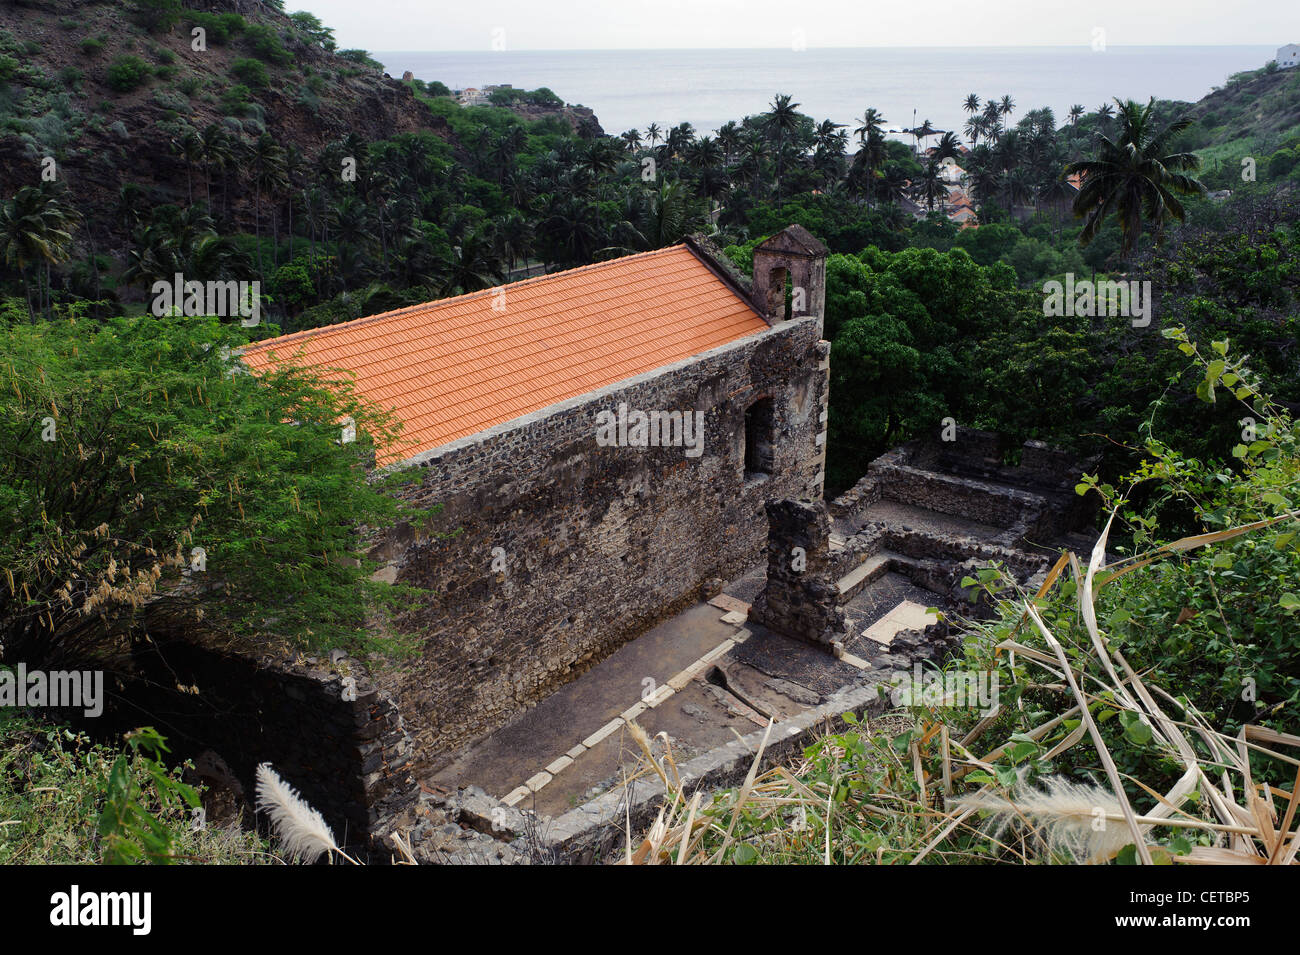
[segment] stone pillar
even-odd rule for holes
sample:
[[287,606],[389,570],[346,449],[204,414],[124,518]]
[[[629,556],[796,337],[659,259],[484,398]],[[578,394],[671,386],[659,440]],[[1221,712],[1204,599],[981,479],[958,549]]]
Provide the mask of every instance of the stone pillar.
[[831,574],[829,562],[830,524],[825,504],[783,500],[768,500],[765,505],[769,521],[767,582],[763,590],[754,601],[748,619],[776,632],[832,650],[832,645],[842,640],[847,631],[844,613],[839,604],[836,583]]

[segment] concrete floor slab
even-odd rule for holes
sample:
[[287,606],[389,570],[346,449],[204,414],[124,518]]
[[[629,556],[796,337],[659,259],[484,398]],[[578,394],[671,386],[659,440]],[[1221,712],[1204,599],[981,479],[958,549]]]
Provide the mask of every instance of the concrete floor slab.
[[[434,775],[431,781],[450,789],[475,784],[498,798],[508,793],[640,701],[648,678],[658,687],[737,632],[737,627],[720,622],[718,609],[700,603],[647,632],[470,749]],[[567,778],[590,754],[584,754],[574,765],[565,769],[543,792],[574,789]],[[605,742],[623,735],[615,732]]]

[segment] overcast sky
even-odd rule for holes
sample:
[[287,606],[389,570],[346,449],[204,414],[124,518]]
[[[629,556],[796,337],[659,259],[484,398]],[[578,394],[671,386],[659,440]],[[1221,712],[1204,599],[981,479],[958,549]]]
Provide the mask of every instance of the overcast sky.
[[503,47],[510,49],[723,48],[789,47],[800,38],[808,47],[1090,45],[1098,27],[1109,45],[1283,44],[1300,41],[1300,1],[1288,0],[1100,0],[1090,3],[1068,3],[1061,0],[733,0],[339,0],[286,0],[286,10],[309,9],[335,30],[340,46],[375,50],[480,51]]

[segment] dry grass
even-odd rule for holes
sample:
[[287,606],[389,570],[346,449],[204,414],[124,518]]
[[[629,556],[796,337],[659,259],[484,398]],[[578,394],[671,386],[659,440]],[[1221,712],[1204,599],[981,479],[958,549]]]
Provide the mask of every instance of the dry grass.
[[[1098,589],[1122,575],[1171,555],[1231,539],[1298,516],[1293,512],[1276,519],[1184,539],[1107,568],[1103,565],[1109,522],[1082,571],[1076,555],[1063,553],[1036,596],[1043,598],[1069,568],[1076,582],[1078,611],[1091,643],[1068,655],[1031,600],[1024,600],[1019,624],[996,650],[1024,661],[1035,685],[1053,687],[1074,704],[1021,735],[1040,742],[1072,719],[1079,724],[1043,755],[1051,760],[1076,747],[1091,746],[1105,774],[1106,785],[1047,776],[1039,785],[985,786],[958,796],[954,788],[976,769],[994,775],[1012,744],[1009,740],[978,757],[972,748],[997,722],[996,713],[962,735],[933,711],[922,710],[907,752],[885,775],[895,783],[866,798],[836,798],[838,768],[810,783],[802,770],[779,767],[761,773],[762,746],[740,788],[709,797],[683,786],[666,737],[659,756],[643,729],[631,727],[642,754],[642,772],[657,774],[667,791],[657,819],[634,847],[629,834],[624,864],[717,864],[736,861],[774,861],[771,850],[782,842],[799,843],[803,861],[828,863],[847,856],[833,841],[843,835],[847,820],[837,829],[836,813],[866,814],[891,843],[855,861],[974,861],[951,840],[954,835],[977,836],[986,850],[982,858],[1098,864],[1113,860],[1130,845],[1138,863],[1295,865],[1300,842],[1296,824],[1300,808],[1300,737],[1249,724],[1233,735],[1218,732],[1201,714],[1164,687],[1148,684],[1098,629],[1095,604]],[[1165,792],[1120,772],[1092,714],[1097,703],[1129,713],[1149,729],[1154,746],[1182,766],[1182,775]],[[1254,780],[1251,757],[1279,761],[1297,774],[1290,791]],[[817,825],[765,828],[757,823],[794,817]],[[1173,853],[1165,844],[1177,837],[1188,843]],[[916,786],[897,785],[910,769]],[[1142,806],[1135,806],[1127,792],[1140,790]],[[816,833],[819,845],[808,843],[808,829]],[[801,853],[786,851],[781,862]]]

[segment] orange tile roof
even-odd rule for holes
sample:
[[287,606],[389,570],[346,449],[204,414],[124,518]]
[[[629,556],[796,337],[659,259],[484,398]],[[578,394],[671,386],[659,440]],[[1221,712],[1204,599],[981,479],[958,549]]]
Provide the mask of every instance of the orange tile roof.
[[753,307],[682,244],[251,344],[242,351],[243,360],[254,372],[277,360],[345,370],[353,374],[357,391],[375,404],[392,410],[404,426],[397,441],[379,455],[381,464],[394,462],[562,401],[684,359],[769,328]]

